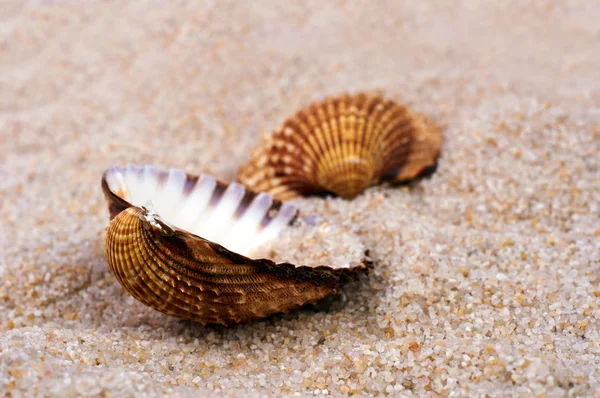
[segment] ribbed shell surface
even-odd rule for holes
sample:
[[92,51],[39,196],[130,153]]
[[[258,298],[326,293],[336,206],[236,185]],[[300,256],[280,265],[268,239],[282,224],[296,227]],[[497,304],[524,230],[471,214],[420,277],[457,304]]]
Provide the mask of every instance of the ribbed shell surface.
[[441,135],[438,129],[423,116],[394,101],[364,94],[328,98],[322,102],[314,103],[287,120],[261,143],[253,152],[250,161],[239,169],[238,180],[252,189],[270,193],[280,200],[309,195],[329,192],[347,198],[354,198],[367,187],[381,181],[404,182],[417,177],[436,166],[441,144]]

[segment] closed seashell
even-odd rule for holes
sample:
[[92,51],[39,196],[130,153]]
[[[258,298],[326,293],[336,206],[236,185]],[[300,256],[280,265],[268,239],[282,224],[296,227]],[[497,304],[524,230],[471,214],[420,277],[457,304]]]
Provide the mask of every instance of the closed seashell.
[[322,102],[314,103],[287,120],[261,143],[253,152],[250,161],[240,168],[237,180],[256,191],[267,192],[282,200],[315,194],[332,193],[345,198],[354,198],[366,188],[380,181],[405,182],[434,170],[440,153],[441,132],[422,115],[398,103],[376,96],[358,94],[328,98]]
[[266,317],[278,313],[284,313],[336,293],[344,283],[356,280],[360,274],[367,271],[362,257],[355,265],[337,269],[326,266],[297,266],[287,263],[276,263],[268,259],[252,259],[246,256],[256,248],[274,240],[297,219],[299,210],[292,205],[275,200],[270,194],[249,192],[239,183],[226,184],[208,175],[193,176],[176,169],[160,169],[155,167],[129,165],[124,167],[116,166],[105,171],[102,180],[102,188],[108,203],[111,221],[106,233],[105,250],[108,264],[121,285],[135,298],[145,304],[164,313],[206,324],[213,323],[228,325]]

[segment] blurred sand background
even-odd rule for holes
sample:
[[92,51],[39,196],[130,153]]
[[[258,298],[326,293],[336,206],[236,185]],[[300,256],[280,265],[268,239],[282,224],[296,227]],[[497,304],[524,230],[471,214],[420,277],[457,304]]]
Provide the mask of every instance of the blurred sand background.
[[[1,1],[0,10],[0,396],[162,396],[279,395],[506,396],[591,396],[600,389],[600,5],[597,1],[174,1]],[[302,106],[333,93],[379,90],[425,113],[444,128],[445,143],[438,173],[411,189],[372,188],[354,201],[312,199],[302,202],[329,219],[353,229],[370,249],[377,265],[367,284],[348,288],[343,299],[328,309],[308,309],[260,322],[229,328],[205,327],[166,316],[140,304],[124,292],[108,268],[103,254],[103,235],[109,219],[100,189],[101,171],[114,164],[147,163],[232,179],[260,137]]]

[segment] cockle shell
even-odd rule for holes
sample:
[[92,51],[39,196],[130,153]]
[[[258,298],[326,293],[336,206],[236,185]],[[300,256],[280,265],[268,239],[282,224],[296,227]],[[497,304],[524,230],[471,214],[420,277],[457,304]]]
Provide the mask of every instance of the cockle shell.
[[287,120],[261,143],[253,152],[249,162],[240,168],[237,180],[253,190],[270,193],[281,200],[314,194],[333,193],[345,198],[354,198],[366,188],[380,181],[405,182],[435,169],[440,151],[441,132],[422,115],[394,101],[364,94],[346,95],[333,97],[314,103]]
[[116,166],[105,171],[102,178],[102,188],[108,203],[111,221],[106,233],[105,252],[109,266],[121,285],[136,299],[149,306],[164,313],[206,324],[215,323],[226,325],[249,321],[292,310],[335,293],[347,282],[357,280],[359,274],[366,272],[365,263],[352,267],[336,269],[327,266],[309,267],[283,263],[279,264],[267,259],[252,259],[236,252],[250,253],[253,248],[275,238],[297,218],[298,211],[293,205],[274,200],[270,194],[249,192],[239,183],[226,184],[206,175],[196,177],[176,169],[161,169],[154,167],[129,165],[124,167]]

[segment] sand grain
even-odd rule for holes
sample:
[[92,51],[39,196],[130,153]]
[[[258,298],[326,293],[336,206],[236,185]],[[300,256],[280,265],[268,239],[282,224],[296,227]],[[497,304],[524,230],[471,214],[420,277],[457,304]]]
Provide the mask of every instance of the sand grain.
[[[92,2],[39,0],[3,2],[0,19],[0,394],[65,396],[96,395],[197,396],[201,394],[313,395],[468,396],[591,396],[600,389],[600,31],[600,7],[596,1],[480,2],[345,1],[259,2]],[[352,202],[336,199],[307,199],[306,205],[343,229],[357,234],[376,262],[367,285],[346,288],[344,302],[228,329],[204,327],[165,316],[142,305],[125,293],[108,269],[103,254],[103,233],[109,219],[99,186],[102,171],[114,164],[147,163],[232,179],[260,137],[298,109],[327,95],[360,90],[378,90],[427,114],[443,128],[445,141],[438,173],[413,188],[374,187]]]

